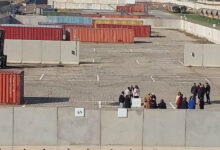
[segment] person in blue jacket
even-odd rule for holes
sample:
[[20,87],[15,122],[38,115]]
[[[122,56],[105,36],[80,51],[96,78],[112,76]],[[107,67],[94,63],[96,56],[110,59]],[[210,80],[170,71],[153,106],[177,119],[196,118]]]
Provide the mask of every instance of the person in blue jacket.
[[194,97],[192,96],[191,95],[188,105],[188,109],[195,109],[196,101]]

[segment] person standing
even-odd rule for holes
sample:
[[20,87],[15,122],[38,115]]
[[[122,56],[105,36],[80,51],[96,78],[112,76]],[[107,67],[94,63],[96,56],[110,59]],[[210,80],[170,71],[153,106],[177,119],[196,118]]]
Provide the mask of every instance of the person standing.
[[131,99],[130,95],[126,95],[124,104],[124,108],[131,108]]
[[166,103],[165,103],[163,99],[162,98],[159,104],[158,103],[158,108],[161,109],[167,109]]
[[121,108],[123,108],[125,100],[124,91],[122,91],[120,96],[119,97],[119,104]]
[[152,94],[150,102],[150,109],[156,109],[157,108],[156,95],[152,93]]
[[145,108],[149,109],[150,107],[151,93],[150,93],[146,95],[144,99],[144,108]]
[[188,109],[188,104],[187,99],[188,98],[184,97],[181,104],[180,109]]
[[191,92],[193,96],[195,99],[196,101],[197,90],[198,88],[195,82],[194,84],[191,88]]
[[204,100],[205,90],[204,83],[202,86],[201,84],[198,92],[199,103],[200,109],[204,109]]
[[136,84],[135,87],[133,91],[133,97],[135,98],[139,98],[140,96],[140,90],[138,86]]
[[189,109],[195,109],[196,103],[196,102],[193,96],[191,96],[189,101],[188,108]]
[[205,89],[207,102],[209,104],[211,104],[210,99],[210,92],[211,88],[208,82],[206,82],[206,86]]
[[179,93],[177,94],[175,104],[176,102],[176,108],[178,108],[179,103],[178,103],[180,98],[181,92],[177,92]]

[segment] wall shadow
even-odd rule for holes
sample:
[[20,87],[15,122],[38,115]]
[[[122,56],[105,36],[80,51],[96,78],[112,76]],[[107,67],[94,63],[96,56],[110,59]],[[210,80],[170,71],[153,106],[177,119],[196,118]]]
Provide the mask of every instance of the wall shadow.
[[23,103],[27,105],[30,104],[35,104],[50,103],[57,103],[68,102],[69,100],[69,98],[61,97],[26,97],[25,96],[24,101]]

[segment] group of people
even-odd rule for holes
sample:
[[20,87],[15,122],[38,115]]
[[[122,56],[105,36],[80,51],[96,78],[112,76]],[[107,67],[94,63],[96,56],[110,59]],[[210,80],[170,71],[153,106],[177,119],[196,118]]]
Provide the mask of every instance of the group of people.
[[144,99],[144,108],[151,109],[158,109],[156,108],[162,109],[166,109],[167,107],[165,102],[162,98],[160,102],[160,103],[157,104],[156,97],[157,96],[153,93],[150,93],[146,95]]
[[[198,104],[200,109],[204,109],[204,103],[205,105],[204,97],[206,96],[207,101],[205,101],[209,104],[211,104],[210,97],[211,88],[208,82],[205,83],[207,84],[203,84],[199,83],[197,86],[195,82],[191,89],[191,94],[193,95],[189,98],[189,102],[186,97],[185,98],[181,92],[178,92],[177,96],[176,97],[176,108],[179,109],[196,109],[197,99],[198,96]],[[120,96],[119,97],[119,101],[120,107],[125,108],[131,108],[131,103],[132,105],[131,99],[134,98],[139,98],[140,96],[140,90],[138,86],[137,85],[133,86],[131,84],[131,87],[128,87],[126,90],[122,91]],[[144,99],[144,108],[153,109],[158,109],[156,108],[162,109],[166,109],[167,107],[165,102],[162,98],[158,104],[157,105],[156,96],[154,93],[150,93],[146,95]]]
[[140,90],[138,86],[138,85],[133,86],[132,84],[131,86],[126,89],[123,91],[122,91],[120,96],[119,97],[119,103],[121,108],[131,108],[131,103],[132,105],[131,99],[134,98],[139,98],[140,96]]
[[[131,108],[132,103],[131,99],[134,98],[140,98],[140,89],[137,84],[136,86],[135,84],[135,86],[131,85],[131,86],[126,89],[127,90],[122,91],[120,96],[119,97],[119,104],[121,108]],[[154,109],[158,109],[156,108],[163,109],[167,109],[166,104],[163,99],[161,100],[159,104],[157,104],[156,99],[156,95],[154,93],[150,93],[146,95],[144,101],[144,106],[145,108]]]
[[183,94],[180,92],[178,92],[178,94],[176,98],[176,103],[177,109],[194,109],[196,108],[197,100],[197,96],[198,98],[199,108],[202,109],[204,109],[204,103],[205,105],[204,97],[206,96],[207,101],[205,101],[209,104],[211,104],[210,98],[210,94],[211,88],[208,82],[207,81],[205,85],[200,83],[197,86],[195,82],[194,84],[191,88],[191,93],[193,95],[189,98],[189,102],[188,102],[186,97],[183,97]]

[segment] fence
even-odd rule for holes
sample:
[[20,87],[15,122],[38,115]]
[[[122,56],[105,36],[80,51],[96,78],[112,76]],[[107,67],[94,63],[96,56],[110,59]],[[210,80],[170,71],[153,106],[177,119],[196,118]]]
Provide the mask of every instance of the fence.
[[71,41],[51,41],[31,40],[5,40],[5,48],[4,46],[5,53],[8,57],[8,63],[33,63],[52,64],[79,64],[79,42]]
[[108,109],[90,110],[85,110],[85,117],[75,117],[75,107],[8,107],[6,108],[0,108],[0,148],[9,146],[13,146],[13,149],[19,148],[22,149],[33,147],[40,147],[45,149],[46,146],[53,147],[62,147],[65,149],[91,149],[135,149],[139,150],[144,149],[149,149],[152,147],[172,147],[172,150],[179,147],[220,147],[220,111],[204,111],[196,110],[192,111],[186,110],[159,110],[129,109],[127,118],[119,118],[117,115],[117,110]]

